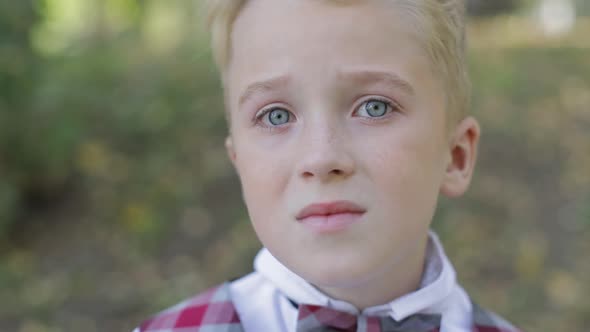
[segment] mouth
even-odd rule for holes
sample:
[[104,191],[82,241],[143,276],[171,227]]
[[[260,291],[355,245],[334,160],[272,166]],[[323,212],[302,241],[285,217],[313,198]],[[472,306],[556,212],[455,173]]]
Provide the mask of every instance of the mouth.
[[305,225],[311,228],[311,230],[317,233],[322,234],[338,232],[346,229],[351,225],[361,220],[363,215],[366,213],[366,209],[355,203],[348,201],[335,201],[335,202],[312,204],[307,206],[296,215],[296,220]]

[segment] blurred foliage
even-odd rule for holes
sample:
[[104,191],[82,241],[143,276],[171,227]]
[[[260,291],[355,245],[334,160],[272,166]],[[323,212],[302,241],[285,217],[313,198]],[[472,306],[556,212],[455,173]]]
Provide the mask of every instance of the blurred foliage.
[[[239,184],[222,148],[226,130],[219,79],[212,63],[195,1],[116,0],[31,0],[27,1],[0,1],[0,253],[0,331],[126,331],[150,314],[218,282],[248,272],[259,245],[249,225],[241,199]],[[480,303],[503,314],[528,331],[586,331],[590,323],[589,277],[590,263],[582,254],[590,251],[590,50],[588,18],[580,17],[573,30],[560,36],[545,37],[528,16],[500,16],[472,21],[470,27],[471,67],[474,84],[474,114],[482,123],[484,133],[477,173],[470,193],[456,202],[442,202],[435,224],[466,288]],[[513,7],[513,1],[471,2],[481,15],[498,15]],[[577,9],[587,14],[587,2],[577,1]],[[534,0],[523,0],[524,8],[533,7]]]
[[[37,58],[29,43],[29,36],[30,28],[39,18],[30,2],[14,2],[2,1],[0,5],[0,141],[0,175],[2,180],[0,184],[0,236],[15,218],[20,197],[20,177],[23,173],[18,169],[26,163],[24,161],[26,152],[19,153],[14,150],[22,150],[19,134],[19,125],[25,122],[23,118],[30,113],[30,91],[35,78]],[[20,158],[22,162],[14,159]],[[26,187],[27,183],[21,186]]]

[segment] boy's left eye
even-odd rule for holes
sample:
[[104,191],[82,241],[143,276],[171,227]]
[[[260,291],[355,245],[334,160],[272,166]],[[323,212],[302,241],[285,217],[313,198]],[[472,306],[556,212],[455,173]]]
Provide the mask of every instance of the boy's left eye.
[[385,115],[393,109],[390,102],[374,99],[366,101],[359,107],[358,111],[361,116],[374,118],[381,117]]

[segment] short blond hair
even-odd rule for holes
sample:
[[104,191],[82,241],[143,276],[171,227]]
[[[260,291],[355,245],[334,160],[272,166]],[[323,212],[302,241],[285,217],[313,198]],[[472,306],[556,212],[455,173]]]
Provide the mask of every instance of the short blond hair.
[[[424,45],[432,62],[435,73],[439,75],[447,96],[447,108],[449,112],[449,124],[456,123],[467,115],[469,109],[471,88],[467,69],[465,27],[465,0],[388,0],[401,6],[408,11],[418,23],[419,33],[425,36]],[[234,22],[240,11],[248,0],[207,0],[206,6],[207,26],[211,35],[211,41],[214,60],[222,73],[231,59],[231,34]],[[322,0],[339,4],[346,3],[353,3],[360,0]]]

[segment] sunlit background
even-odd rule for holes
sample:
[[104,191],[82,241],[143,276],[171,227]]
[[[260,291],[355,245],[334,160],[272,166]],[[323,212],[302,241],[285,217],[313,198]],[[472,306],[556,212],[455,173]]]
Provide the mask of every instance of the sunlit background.
[[[202,27],[198,1],[162,0],[0,0],[0,332],[129,331],[142,319],[205,288],[251,271],[252,257],[260,246],[251,230],[235,176],[223,150],[224,124],[220,86]],[[434,223],[465,287],[480,304],[499,312],[528,332],[590,331],[590,17],[590,0],[473,0],[468,4],[471,15],[469,28],[471,73],[474,81],[473,112],[481,121],[484,133],[478,169],[471,191],[460,201],[443,201]]]

